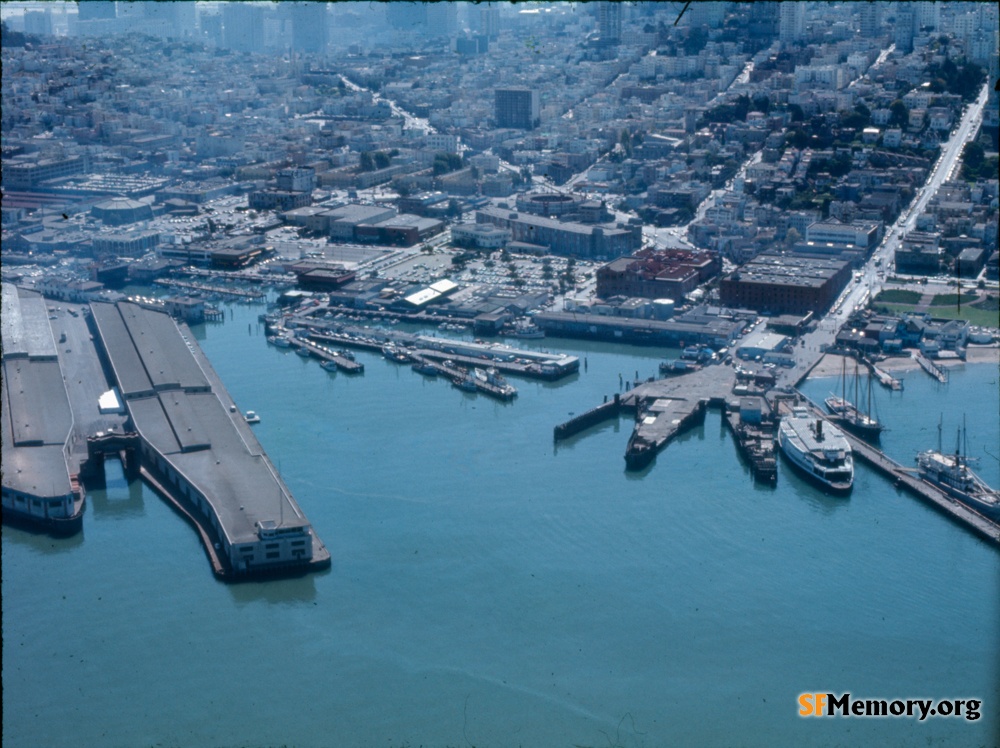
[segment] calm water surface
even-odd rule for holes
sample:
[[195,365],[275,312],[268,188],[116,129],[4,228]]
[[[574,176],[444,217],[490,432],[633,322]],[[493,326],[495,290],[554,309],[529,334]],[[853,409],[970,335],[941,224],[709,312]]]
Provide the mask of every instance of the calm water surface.
[[[1000,553],[860,464],[850,498],[829,498],[780,465],[778,488],[755,487],[717,413],[672,444],[642,474],[625,473],[623,456],[632,421],[611,422],[555,447],[551,428],[618,391],[619,377],[652,376],[663,352],[572,341],[521,341],[587,356],[587,371],[559,384],[512,379],[521,392],[514,404],[498,404],[360,352],[366,373],[352,379],[266,345],[255,319],[261,308],[234,306],[226,323],[195,332],[240,407],[261,413],[257,434],[335,559],[331,571],[295,580],[230,586],[215,582],[195,533],[146,487],[125,482],[117,465],[109,464],[108,489],[91,493],[82,536],[60,541],[3,527],[3,741],[5,746],[331,746],[996,745],[1000,740]],[[886,452],[909,465],[918,449],[936,446],[938,415],[944,413],[947,448],[964,413],[982,477],[1000,486],[997,370],[984,365],[955,370],[945,388],[914,371],[902,393],[877,392]],[[805,691],[849,692],[861,698],[984,698],[982,719],[805,720],[797,717],[797,695]],[[816,399],[839,385],[822,379],[804,387]]]

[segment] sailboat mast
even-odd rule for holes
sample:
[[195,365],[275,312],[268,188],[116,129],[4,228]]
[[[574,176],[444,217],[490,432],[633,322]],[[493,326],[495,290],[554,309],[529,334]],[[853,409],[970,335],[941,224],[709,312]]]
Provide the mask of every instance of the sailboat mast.
[[841,406],[843,415],[846,415],[846,357],[842,357],[842,397]]
[[855,406],[855,416],[857,416],[857,407],[859,404],[858,388],[859,384],[859,374],[858,363],[855,359],[855,374],[854,381],[855,391],[854,396],[855,398],[853,402]]
[[871,419],[872,411],[871,407],[872,391],[872,379],[870,371],[867,378],[867,398],[866,415]]

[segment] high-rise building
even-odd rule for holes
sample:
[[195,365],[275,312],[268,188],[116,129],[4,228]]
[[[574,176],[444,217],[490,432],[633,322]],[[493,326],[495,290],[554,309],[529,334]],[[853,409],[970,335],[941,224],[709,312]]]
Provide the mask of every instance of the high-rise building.
[[29,34],[43,36],[53,35],[51,11],[47,9],[43,11],[26,11],[23,16],[24,20],[24,33]]
[[328,30],[327,4],[320,2],[297,2],[291,4],[292,38],[292,47],[298,52],[323,54],[327,48]]
[[597,18],[600,41],[606,45],[616,45],[620,42],[622,25],[621,6],[618,2],[610,2],[603,0],[597,4]]
[[499,35],[500,27],[500,9],[489,2],[478,7],[479,13],[479,29],[481,33],[491,39],[495,39]]
[[905,54],[913,51],[913,39],[916,28],[916,14],[914,4],[907,2],[899,2],[896,6],[896,11],[894,35],[894,41],[897,51]]
[[116,2],[105,0],[89,0],[91,1],[77,3],[79,21],[100,20],[113,19],[117,17]]
[[495,89],[495,111],[496,127],[503,128],[532,129],[540,124],[540,108],[538,91],[522,87],[511,87]]
[[749,26],[748,30],[751,39],[773,40],[778,32],[780,3],[769,0],[763,0],[750,4]]
[[236,2],[229,2],[224,4],[222,8],[223,36],[223,46],[235,51],[248,52],[261,52],[263,48],[263,10],[253,5]]
[[784,1],[780,4],[779,13],[779,40],[786,42],[794,42],[799,41],[803,38],[805,30],[805,3]]
[[915,29],[918,30],[922,28],[936,29],[940,27],[940,3],[924,0],[919,0],[913,3],[915,12]]
[[223,41],[222,28],[222,18],[219,13],[200,13],[198,20],[201,34],[209,43],[217,46],[221,46]]
[[426,11],[427,31],[430,36],[451,36],[455,33],[457,25],[457,9],[455,3],[451,2],[428,3]]
[[860,33],[862,37],[871,38],[879,36],[881,34],[879,4],[869,0],[868,2],[864,2],[859,5],[859,19]]

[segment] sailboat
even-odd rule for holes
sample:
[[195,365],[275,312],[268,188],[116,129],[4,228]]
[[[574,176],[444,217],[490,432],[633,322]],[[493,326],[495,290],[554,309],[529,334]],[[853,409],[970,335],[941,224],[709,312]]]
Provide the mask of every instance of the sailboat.
[[[832,419],[856,435],[872,443],[877,443],[884,428],[871,413],[872,395],[872,383],[871,376],[867,376],[867,406],[865,412],[861,412],[855,404],[846,399],[846,357],[842,361],[842,394],[839,398],[833,394],[825,399],[825,405],[833,417]],[[859,378],[857,361],[855,361],[855,373],[854,382],[855,388],[854,401],[858,403],[859,391]]]
[[921,478],[943,490],[948,494],[976,510],[996,519],[1000,519],[1000,492],[992,489],[977,475],[969,467],[977,461],[967,455],[968,448],[962,449],[962,442],[967,439],[965,426],[960,430],[954,454],[945,454],[942,449],[941,440],[942,423],[939,419],[938,432],[938,450],[926,450],[918,453],[916,460]]

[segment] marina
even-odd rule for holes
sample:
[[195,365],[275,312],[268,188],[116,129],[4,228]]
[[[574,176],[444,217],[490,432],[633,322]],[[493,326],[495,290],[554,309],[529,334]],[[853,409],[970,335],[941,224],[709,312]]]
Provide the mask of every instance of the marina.
[[[860,652],[846,645],[824,656],[822,667],[857,667],[868,693],[878,693],[882,680],[864,668],[873,657],[887,658],[901,688],[917,690],[930,671],[943,688],[990,693],[993,669],[982,664],[993,650],[996,549],[858,461],[858,483],[850,500],[826,496],[779,465],[777,485],[753,483],[714,413],[673,440],[648,472],[624,471],[621,457],[633,419],[609,417],[576,437],[552,444],[552,425],[584,414],[579,401],[613,404],[620,371],[654,373],[661,356],[603,343],[566,349],[589,360],[589,372],[566,384],[522,388],[517,408],[507,408],[367,358],[365,378],[334,378],[246,332],[259,310],[234,304],[236,320],[192,330],[235,401],[263,416],[254,431],[336,558],[332,572],[258,584],[218,585],[198,534],[144,481],[126,485],[115,459],[108,459],[107,488],[89,491],[84,533],[49,552],[50,539],[5,529],[4,544],[5,599],[39,600],[27,623],[5,622],[11,666],[31,666],[59,697],[69,698],[76,685],[106,696],[90,708],[112,716],[133,690],[143,706],[157,702],[139,683],[152,682],[165,665],[128,635],[103,645],[103,630],[144,626],[174,653],[196,636],[206,650],[183,664],[179,679],[224,690],[226,668],[240,652],[257,652],[246,667],[274,666],[277,688],[251,684],[249,694],[292,710],[309,688],[321,687],[347,716],[356,693],[379,694],[385,683],[432,713],[442,701],[460,716],[454,732],[434,732],[424,744],[461,744],[461,713],[467,697],[471,720],[499,700],[504,720],[513,710],[560,722],[536,743],[557,743],[576,712],[534,708],[518,694],[521,685],[544,689],[548,681],[532,672],[507,688],[433,673],[440,655],[475,664],[498,683],[511,679],[510,654],[553,665],[565,657],[573,673],[590,672],[596,661],[609,669],[605,684],[580,698],[601,698],[609,678],[626,696],[641,731],[661,711],[662,661],[703,696],[715,688],[715,656],[648,634],[664,627],[741,652],[740,669],[768,674],[767,687],[794,689],[797,676],[774,676],[767,663],[815,652],[810,623],[838,610],[843,627],[869,632]],[[241,741],[326,745],[327,726],[268,729],[263,719],[250,730],[226,722],[214,734],[213,745]],[[97,635],[84,646],[50,639],[33,646],[35,627],[60,610]],[[907,670],[913,647],[897,643],[901,624],[929,642],[946,628],[969,645],[959,651],[929,648],[918,669]],[[936,383],[922,375],[882,410],[890,425],[924,407]],[[996,378],[989,366],[967,367],[938,396],[951,413],[969,407],[959,396]],[[153,720],[180,745],[192,742],[172,725],[202,725],[187,715],[203,707],[203,698],[182,689],[181,704]],[[900,429],[888,433],[895,460],[912,468],[918,449],[934,446],[936,409],[928,433],[899,452]],[[546,638],[555,614],[575,641],[601,636],[602,650],[581,652]],[[370,686],[348,676],[357,652],[388,642],[395,654],[362,667]],[[346,744],[379,721],[380,701],[338,734]],[[259,649],[261,638],[282,642],[291,627],[301,631],[281,655]],[[87,717],[80,728],[100,746],[103,725]],[[353,469],[371,459],[372,445],[382,445],[378,471]],[[788,708],[768,698],[766,719],[782,719]],[[818,401],[830,390],[832,379],[817,380],[811,394]],[[683,736],[703,743],[700,717]],[[766,633],[747,651],[747,625]],[[290,656],[306,664],[294,674],[281,669]],[[959,558],[963,572],[926,559]],[[970,412],[970,440],[985,425]],[[117,742],[143,744],[138,728]],[[461,644],[469,627],[481,631],[473,644]],[[488,743],[482,731],[469,732],[470,743]],[[72,690],[60,679],[75,666]],[[774,632],[776,611],[790,619]],[[844,574],[826,573],[834,557]],[[329,605],[329,600],[355,600],[351,606]],[[60,728],[46,744],[62,744]],[[580,745],[601,743],[582,733]],[[995,481],[990,464],[982,477]]]
[[204,283],[174,279],[161,278],[154,281],[157,285],[173,288],[180,288],[189,291],[195,291],[201,294],[218,296],[223,298],[247,301],[262,301],[265,297],[265,293],[261,290],[247,290],[229,286],[221,286]]
[[[513,348],[496,344],[476,343],[453,339],[386,331],[376,332],[362,328],[343,328],[337,331],[308,328],[302,330],[310,341],[351,348],[382,354],[388,344],[398,353],[405,350],[406,360],[397,363],[409,363],[414,356],[439,362],[448,360],[466,367],[492,367],[505,374],[545,380],[558,380],[579,370],[579,358],[572,356]],[[301,332],[293,345],[310,346],[309,342],[302,342]]]
[[[791,387],[762,390],[761,425],[748,428],[739,421],[739,408],[729,406],[725,418],[743,455],[751,465],[755,479],[765,483],[776,481],[775,439],[762,413],[773,411],[778,419],[778,446],[782,440],[781,427],[785,424],[786,455],[799,471],[836,493],[848,493],[853,482],[853,454],[873,466],[896,483],[994,543],[1000,543],[1000,523],[955,500],[944,491],[914,476],[912,469],[903,468],[880,451],[856,436],[839,430],[818,407]],[[626,412],[634,413],[636,420],[625,450],[626,468],[631,471],[642,470],[677,436],[703,420],[706,406],[724,407],[738,388],[736,371],[723,365],[709,365],[697,371],[637,384],[631,390],[554,427],[554,440],[558,442]],[[803,456],[812,449],[824,454],[828,446],[835,452],[829,475],[819,475]],[[818,358],[800,367],[802,379],[817,364]],[[789,428],[794,417],[800,419],[801,429]],[[746,412],[754,412],[756,407],[747,403]]]

